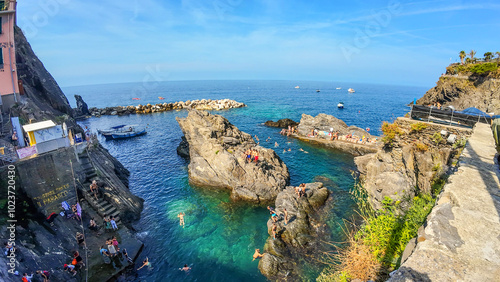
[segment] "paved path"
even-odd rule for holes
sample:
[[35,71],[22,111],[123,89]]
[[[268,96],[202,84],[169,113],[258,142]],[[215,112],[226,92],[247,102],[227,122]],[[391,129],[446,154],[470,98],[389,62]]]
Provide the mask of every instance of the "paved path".
[[478,123],[475,128],[461,157],[459,170],[449,178],[449,183],[445,185],[443,192],[436,205],[428,217],[425,229],[419,231],[418,243],[413,253],[389,281],[500,281],[500,186],[498,165],[494,162],[496,151],[492,132],[489,125]]

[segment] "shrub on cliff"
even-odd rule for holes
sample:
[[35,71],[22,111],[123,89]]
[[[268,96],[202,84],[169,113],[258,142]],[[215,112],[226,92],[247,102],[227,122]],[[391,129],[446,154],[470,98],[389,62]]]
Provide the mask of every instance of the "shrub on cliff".
[[427,125],[425,123],[421,122],[416,122],[418,123],[413,123],[411,126],[411,133],[418,133],[422,131],[427,128]]
[[383,122],[382,128],[381,128],[384,135],[385,136],[381,138],[385,145],[392,146],[396,135],[400,136],[400,135],[404,134],[404,131],[400,128],[398,124],[394,123],[390,124],[387,122]]

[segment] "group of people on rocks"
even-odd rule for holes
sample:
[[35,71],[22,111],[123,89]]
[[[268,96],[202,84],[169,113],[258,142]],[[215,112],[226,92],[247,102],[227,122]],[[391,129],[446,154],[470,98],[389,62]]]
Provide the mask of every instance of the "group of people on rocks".
[[246,163],[251,163],[253,162],[258,163],[259,158],[259,154],[258,150],[254,149],[247,149],[244,153]]
[[297,187],[295,187],[295,192],[297,196],[297,198],[301,198],[301,197],[306,195],[306,185],[307,184],[303,183],[301,184]]
[[281,135],[291,136],[289,135],[293,134],[297,133],[297,128],[295,127],[293,127],[289,125],[288,128],[288,129],[283,128],[280,132]]

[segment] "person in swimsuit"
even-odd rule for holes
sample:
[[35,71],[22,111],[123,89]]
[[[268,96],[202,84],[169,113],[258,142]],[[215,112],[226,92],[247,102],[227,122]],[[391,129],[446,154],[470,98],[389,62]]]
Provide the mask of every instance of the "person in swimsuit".
[[277,227],[275,223],[273,223],[272,231],[273,239],[274,241],[276,238],[276,233]]
[[262,258],[263,256],[264,255],[260,253],[260,249],[255,249],[255,251],[253,255],[253,259],[252,261],[254,261],[256,259]]
[[184,219],[185,214],[182,212],[181,211],[178,215],[180,221],[179,223],[181,227],[182,225],[184,229],[185,224]]
[[151,267],[151,263],[148,261],[148,257],[143,261],[143,265],[136,270],[139,270],[146,266]]
[[191,270],[191,266],[190,268],[186,263],[183,268],[180,268],[181,271],[189,272],[187,271]]
[[82,243],[84,247],[85,245],[85,240],[84,235],[79,232],[77,232],[76,235],[76,239],[78,243],[78,245],[82,245]]
[[285,207],[284,209],[284,217],[285,225],[287,225],[288,221],[288,213]]

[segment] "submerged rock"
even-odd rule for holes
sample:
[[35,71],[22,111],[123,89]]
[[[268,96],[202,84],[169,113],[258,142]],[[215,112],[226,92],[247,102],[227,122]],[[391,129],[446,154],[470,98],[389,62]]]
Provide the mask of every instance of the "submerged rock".
[[304,254],[313,250],[318,232],[324,227],[321,223],[319,210],[325,203],[329,195],[329,190],[324,187],[322,183],[317,182],[306,184],[306,195],[298,199],[295,191],[295,187],[289,186],[278,194],[275,204],[275,209],[278,214],[283,214],[285,208],[288,213],[288,223],[286,226],[283,218],[277,221],[276,239],[273,239],[272,232],[273,223],[270,218],[267,223],[269,237],[264,248],[265,252],[264,256],[259,263],[259,269],[263,275],[272,280],[280,280],[292,276],[297,276],[298,272],[297,266],[297,262]]
[[[280,191],[285,187],[289,180],[288,168],[274,151],[257,145],[250,135],[241,131],[220,115],[213,115],[204,111],[191,110],[186,118],[176,118],[189,146],[190,163],[188,167],[190,183],[200,186],[223,187],[231,190],[233,199],[241,199],[256,202],[265,202],[274,200]],[[258,153],[258,162],[247,163],[244,152],[248,149],[256,149]]]
[[287,118],[284,119],[281,119],[276,122],[275,122],[271,120],[265,122],[265,124],[266,126],[282,128],[286,128],[289,126],[296,127],[299,123]]

